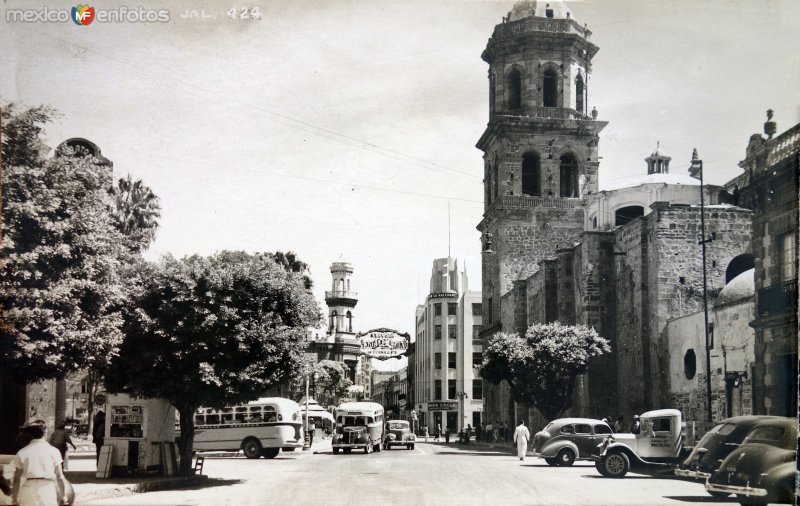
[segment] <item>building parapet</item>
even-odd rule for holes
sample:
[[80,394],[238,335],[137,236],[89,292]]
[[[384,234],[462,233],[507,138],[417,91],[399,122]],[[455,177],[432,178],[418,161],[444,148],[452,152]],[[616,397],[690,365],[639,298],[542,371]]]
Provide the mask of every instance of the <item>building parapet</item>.
[[765,169],[771,167],[792,155],[796,155],[800,150],[800,122],[773,140],[768,141],[768,146],[769,152]]
[[496,25],[492,37],[506,37],[528,32],[566,33],[571,34],[576,34],[588,40],[591,36],[592,32],[586,28],[578,24],[574,19],[560,18],[527,17],[522,19]]

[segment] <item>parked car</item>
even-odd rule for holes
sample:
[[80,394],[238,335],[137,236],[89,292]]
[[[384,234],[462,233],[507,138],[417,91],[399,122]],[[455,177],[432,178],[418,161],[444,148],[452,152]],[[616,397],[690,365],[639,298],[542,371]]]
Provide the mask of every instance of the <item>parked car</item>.
[[610,426],[602,420],[583,418],[562,418],[550,422],[543,430],[536,433],[533,439],[533,456],[544,458],[547,463],[552,466],[571,466],[575,460],[591,460],[592,453],[602,441],[613,432]]
[[[746,436],[754,426],[763,421],[777,418],[764,416],[739,416],[723,420],[715,426],[703,436],[686,459],[680,465],[675,471],[676,476],[705,482],[731,452],[738,448]],[[727,493],[714,493],[711,495],[727,496]]]
[[706,489],[712,493],[736,494],[738,502],[743,505],[765,505],[772,502],[793,503],[796,470],[797,438],[797,419],[789,417],[781,417],[760,421],[747,435],[741,445],[727,456],[706,483]]
[[384,449],[391,449],[392,446],[404,446],[409,450],[413,450],[415,446],[415,436],[411,430],[410,423],[405,420],[389,420],[386,424],[386,435],[384,439]]
[[673,473],[675,466],[687,456],[690,449],[683,448],[682,419],[680,411],[673,409],[662,409],[647,412],[639,416],[640,426],[638,433],[617,433],[608,435],[598,449],[599,456],[594,457],[596,468],[604,477],[623,478],[629,470],[647,474]]

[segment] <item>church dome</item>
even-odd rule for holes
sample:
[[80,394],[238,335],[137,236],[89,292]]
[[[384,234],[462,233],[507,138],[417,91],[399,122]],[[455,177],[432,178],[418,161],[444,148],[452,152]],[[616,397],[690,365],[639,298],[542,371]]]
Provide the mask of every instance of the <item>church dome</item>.
[[720,292],[716,302],[717,306],[728,304],[754,296],[755,289],[754,280],[754,275],[755,269],[749,269],[732,279]]
[[647,184],[658,184],[658,183],[670,185],[699,186],[700,181],[688,175],[680,174],[658,173],[646,174],[648,175],[632,176],[611,180],[603,184],[601,190],[612,190],[635,187]]

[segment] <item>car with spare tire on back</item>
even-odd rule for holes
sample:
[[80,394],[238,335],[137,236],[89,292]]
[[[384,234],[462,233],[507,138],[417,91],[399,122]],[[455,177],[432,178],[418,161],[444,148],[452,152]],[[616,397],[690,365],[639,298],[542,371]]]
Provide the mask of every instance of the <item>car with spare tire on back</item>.
[[562,418],[550,422],[543,430],[536,433],[533,438],[533,456],[544,458],[550,466],[570,466],[577,460],[590,460],[598,445],[614,432],[607,423],[601,420],[586,418]]

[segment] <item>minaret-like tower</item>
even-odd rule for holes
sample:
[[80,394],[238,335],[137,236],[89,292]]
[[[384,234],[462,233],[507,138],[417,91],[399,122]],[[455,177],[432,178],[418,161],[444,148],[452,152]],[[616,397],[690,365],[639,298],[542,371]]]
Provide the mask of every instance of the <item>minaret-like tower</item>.
[[483,234],[483,337],[503,327],[514,331],[514,322],[501,322],[500,299],[513,288],[514,281],[526,279],[538,269],[538,261],[554,256],[557,249],[572,246],[584,229],[584,197],[597,191],[599,133],[608,123],[596,120],[597,110],[588,114],[591,61],[599,49],[590,40],[591,32],[572,18],[571,13],[556,2],[538,6],[536,2],[523,1],[517,3],[502,23],[496,26],[482,57],[489,65],[489,123],[476,146],[484,152],[485,209],[483,219],[477,227]]
[[358,294],[351,290],[351,279],[353,272],[352,264],[345,262],[333,262],[330,268],[332,279],[331,291],[325,291],[325,298],[328,309],[328,324],[327,335],[334,337],[334,359],[346,363],[350,369],[351,381],[355,381],[360,353],[360,346],[356,336],[356,332],[354,324],[354,309],[358,301]]

